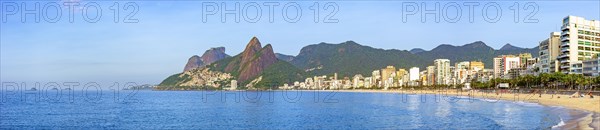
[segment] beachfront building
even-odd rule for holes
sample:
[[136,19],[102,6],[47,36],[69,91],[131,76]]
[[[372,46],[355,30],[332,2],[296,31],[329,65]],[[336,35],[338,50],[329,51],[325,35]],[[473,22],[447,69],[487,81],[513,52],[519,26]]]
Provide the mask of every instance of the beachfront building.
[[396,74],[396,70],[394,66],[388,66],[385,68],[381,69],[381,80],[383,81],[384,85],[384,86],[389,87],[390,87],[392,83],[393,85],[393,78],[395,78]]
[[305,89],[312,89],[314,85],[313,78],[308,77],[308,78],[305,79],[304,84],[305,82],[305,87],[302,88]]
[[527,64],[524,64],[528,62],[526,61],[533,58],[531,54],[532,53],[521,53],[519,54],[518,55],[518,56],[521,61],[520,60],[520,64],[521,62],[520,67],[525,68],[527,67]]
[[496,57],[494,58],[493,59],[493,64],[494,78],[499,78],[501,77],[503,72],[502,73],[503,68],[502,66],[503,62],[503,58],[501,57]]
[[576,74],[580,73],[579,65],[581,65],[583,60],[588,60],[592,59],[592,56],[597,55],[600,51],[600,21],[594,20],[586,20],[585,18],[574,16],[568,16],[563,19],[563,24],[561,28],[561,34],[560,39],[561,43],[560,47],[561,53],[558,57],[558,61],[560,62],[560,71],[564,73],[571,73]]
[[472,78],[474,78],[478,81],[482,82],[486,82],[493,78],[494,78],[494,70],[492,69],[485,69],[478,71],[476,75],[474,75],[474,77]]
[[572,63],[570,67],[571,72],[568,73],[571,74],[583,74],[583,61],[579,61],[579,62]]
[[375,70],[372,72],[371,79],[371,86],[373,86],[377,88],[377,86],[378,88],[381,80],[381,75],[380,70]]
[[367,88],[371,88],[373,84],[372,79],[374,78],[370,77],[365,77],[364,80],[364,87]]
[[556,66],[557,58],[560,53],[560,49],[559,48],[561,43],[560,40],[560,33],[558,32],[552,32],[551,34],[550,32],[550,37],[540,42],[539,47],[539,64],[540,68],[539,72],[542,73],[552,73],[557,72],[558,67]]
[[497,78],[508,78],[509,76],[507,75],[509,71],[509,70],[514,69],[521,68],[521,58],[513,55],[503,55],[495,58],[494,59],[494,77]]
[[456,80],[455,82],[459,84],[465,83],[470,74],[470,63],[472,62],[466,61],[462,61],[464,62],[459,62],[455,64],[453,75],[453,76]]
[[409,72],[405,69],[400,69],[395,73],[397,73],[398,81],[398,86],[403,86],[407,85],[408,81],[410,81],[409,78]]
[[325,85],[325,81],[327,77],[328,76],[322,75],[324,76],[314,76],[314,79],[313,79],[315,86],[314,84],[313,89],[322,89],[326,87]]
[[476,71],[483,70],[484,68],[484,63],[480,61],[470,61],[469,66],[469,70],[472,71]]
[[420,74],[419,83],[420,81],[421,85],[427,86],[429,85],[433,85],[427,82],[429,81],[428,78],[428,74],[426,70],[423,71],[421,71]]
[[450,84],[449,83],[450,78],[451,80],[450,65],[450,60],[446,59],[438,59],[434,60],[435,71],[434,76],[435,74],[435,80],[436,80],[435,84],[442,85]]
[[525,66],[524,64],[524,68],[532,68],[537,67],[537,64],[539,60],[539,58],[529,58],[531,59],[527,59],[525,63],[524,61]]
[[418,82],[420,78],[420,74],[419,74],[420,72],[418,67],[413,67],[409,69],[409,77],[410,81],[409,82],[410,86],[414,86],[418,85]]
[[364,77],[360,74],[358,74],[354,76],[352,82],[353,82],[352,86],[354,87],[352,88],[359,88],[364,86],[364,80],[363,82]]
[[599,67],[600,59],[596,57],[595,58],[588,60],[584,60],[582,63],[582,74],[585,76],[600,76],[600,69]]
[[428,66],[425,71],[425,73],[424,73],[426,77],[425,76],[425,81],[426,85],[434,85],[435,83],[435,66]]
[[230,87],[229,88],[225,88],[225,90],[236,90],[238,85],[237,80],[231,80],[229,85]]
[[503,65],[502,63],[503,69],[503,74],[508,74],[509,70],[514,69],[522,68],[521,67],[521,58],[519,57],[503,57]]

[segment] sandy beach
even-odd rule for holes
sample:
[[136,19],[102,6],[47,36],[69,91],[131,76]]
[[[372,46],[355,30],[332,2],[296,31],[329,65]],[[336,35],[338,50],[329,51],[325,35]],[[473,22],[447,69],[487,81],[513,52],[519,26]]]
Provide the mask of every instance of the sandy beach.
[[548,106],[560,106],[572,109],[584,111],[584,112],[571,115],[576,118],[574,120],[566,121],[564,125],[559,128],[564,129],[600,129],[600,95],[594,95],[594,98],[590,98],[589,95],[579,98],[570,98],[571,95],[549,94],[541,94],[537,93],[533,94],[526,94],[503,92],[488,92],[488,93],[476,90],[465,91],[447,90],[321,90],[324,91],[349,92],[358,92],[381,93],[415,94],[435,94],[453,96],[464,96],[468,97],[510,101],[536,103]]

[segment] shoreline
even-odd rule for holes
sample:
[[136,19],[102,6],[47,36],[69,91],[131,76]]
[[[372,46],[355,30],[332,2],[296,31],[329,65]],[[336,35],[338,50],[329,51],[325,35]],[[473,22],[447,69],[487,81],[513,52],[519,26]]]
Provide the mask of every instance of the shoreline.
[[[484,99],[499,100],[511,102],[522,102],[533,103],[545,106],[554,107],[561,107],[579,112],[577,113],[569,113],[572,119],[568,120],[561,120],[562,122],[556,125],[557,128],[564,129],[600,129],[600,96],[596,95],[593,99],[586,96],[582,98],[569,98],[570,95],[558,94],[548,94],[530,93],[528,94],[503,92],[499,93],[483,92],[479,90],[459,91],[451,89],[443,90],[379,90],[357,89],[352,90],[265,90],[268,91],[308,91],[331,92],[340,92],[363,93],[377,93],[400,94],[418,94],[435,95],[435,94],[451,96],[459,96],[473,98]],[[191,91],[189,90],[157,90],[160,91]],[[210,90],[213,91],[232,91],[230,90]],[[233,90],[236,91],[249,91],[247,90]]]
[[[460,92],[453,90],[408,90],[410,91],[402,90],[317,90],[315,91],[333,92],[331,91],[342,92],[373,93],[384,93],[407,94],[420,94],[433,95],[437,94],[451,96],[464,96],[472,98],[500,100],[512,102],[523,102],[534,103],[546,106],[555,106],[562,107],[573,110],[579,111],[582,113],[573,114],[569,114],[573,119],[565,121],[563,120],[564,123],[556,128],[567,129],[600,129],[600,97],[591,98],[587,97],[581,98],[569,98],[570,95],[566,95],[556,94],[556,98],[553,94],[540,94],[530,94],[508,93],[501,93],[497,95],[492,93],[488,93],[477,91]],[[559,96],[562,98],[557,98]]]

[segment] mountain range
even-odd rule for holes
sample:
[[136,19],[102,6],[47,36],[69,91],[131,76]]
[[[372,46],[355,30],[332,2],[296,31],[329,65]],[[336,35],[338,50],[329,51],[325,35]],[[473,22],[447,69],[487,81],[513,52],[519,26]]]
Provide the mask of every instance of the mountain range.
[[407,69],[411,67],[418,67],[422,69],[433,64],[434,59],[449,59],[452,64],[462,61],[480,61],[484,63],[486,68],[492,68],[493,64],[492,59],[500,55],[527,53],[531,53],[533,57],[537,57],[538,53],[538,47],[530,48],[523,48],[517,47],[507,44],[497,50],[487,45],[483,41],[478,41],[460,46],[444,44],[438,46],[428,51],[418,48],[410,50],[384,49],[375,48],[368,46],[362,45],[353,41],[348,41],[336,44],[328,43],[324,43],[314,44],[303,47],[298,55],[294,56],[276,53],[275,54],[272,47],[269,43],[263,47],[257,37],[253,37],[246,46],[243,52],[232,57],[226,54],[224,47],[212,48],[206,51],[202,57],[196,56],[192,56],[188,61],[184,70],[202,67],[206,67],[214,71],[229,73],[234,76],[242,86],[252,82],[259,87],[266,87],[299,81],[306,77],[316,75],[326,75],[337,73],[341,77],[349,77],[356,74],[371,75],[372,70],[377,70],[385,67],[389,65]]
[[254,86],[265,87],[269,87],[300,80],[304,77],[304,72],[285,61],[277,59],[270,43],[262,47],[260,41],[254,36],[247,45],[243,52],[235,56],[231,57],[215,62],[209,66],[212,70],[230,73],[243,85],[245,85],[253,81],[255,82]]
[[525,53],[531,53],[534,57],[538,56],[538,47],[530,48],[520,48],[508,44],[500,49],[496,50],[482,42],[478,41],[460,46],[456,46],[445,44],[440,45],[433,49],[428,51],[417,48],[410,51],[391,49],[380,49],[367,46],[361,45],[353,41],[349,41],[337,44],[323,43],[309,45],[301,49],[300,53],[289,62],[297,67],[315,75],[319,75],[335,73],[344,76],[351,76],[357,74],[370,75],[373,70],[380,69],[390,65],[400,68],[418,67],[422,69],[433,64],[434,59],[448,59],[453,63],[463,61],[480,61],[484,63],[486,68],[492,68],[493,64],[493,58],[502,55]]

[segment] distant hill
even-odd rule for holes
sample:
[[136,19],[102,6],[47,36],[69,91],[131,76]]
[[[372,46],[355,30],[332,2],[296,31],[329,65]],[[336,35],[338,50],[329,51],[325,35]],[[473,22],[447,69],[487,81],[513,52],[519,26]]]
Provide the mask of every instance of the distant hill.
[[493,64],[493,58],[502,55],[514,54],[525,53],[531,53],[533,57],[537,57],[539,51],[537,47],[531,48],[521,48],[513,47],[497,50],[493,49],[492,47],[488,46],[482,41],[477,41],[472,43],[466,44],[462,46],[441,45],[429,51],[424,52],[417,54],[421,57],[432,62],[425,65],[420,65],[423,67],[433,64],[433,60],[442,58],[450,60],[453,65],[455,62],[464,61],[480,61],[484,62],[486,68],[492,68]]
[[517,47],[512,45],[508,43],[506,44],[499,49],[500,50],[520,50],[525,48],[523,48]]
[[414,49],[410,51],[390,49],[389,50],[381,49],[377,49],[372,47],[361,45],[353,41],[349,41],[337,44],[322,43],[309,45],[301,49],[300,54],[290,62],[297,67],[304,70],[310,74],[319,75],[337,73],[342,76],[351,76],[357,74],[370,75],[373,70],[384,68],[386,66],[391,65],[397,68],[403,68],[407,69],[411,67],[419,67],[423,70],[426,66],[433,65],[433,60],[442,58],[451,60],[451,65],[458,61],[480,61],[484,62],[486,68],[491,68],[493,65],[493,58],[499,55],[526,53],[531,53],[535,58],[538,53],[537,47],[531,48],[521,48],[513,47],[502,50],[496,50],[491,47],[487,46],[484,42],[478,41],[460,46],[456,46],[443,44],[429,51],[418,49]]
[[295,57],[290,55],[281,54],[279,53],[275,53],[275,54],[277,58],[277,59],[282,60],[287,62],[291,62]]
[[388,65],[394,65],[392,66],[407,68],[413,66],[417,66],[426,64],[430,62],[405,50],[390,50],[378,49],[361,45],[353,41],[349,41],[338,44],[323,43],[311,45],[302,48],[299,54],[291,63],[301,69],[304,69],[307,73],[317,75],[329,74],[336,73],[340,76],[351,76],[355,74],[371,75],[372,70],[380,69]]
[[426,50],[419,48],[413,48],[415,49],[411,49],[409,52],[413,54],[420,53],[421,52],[425,52]]

